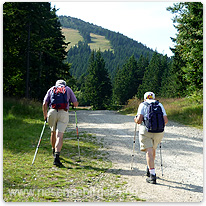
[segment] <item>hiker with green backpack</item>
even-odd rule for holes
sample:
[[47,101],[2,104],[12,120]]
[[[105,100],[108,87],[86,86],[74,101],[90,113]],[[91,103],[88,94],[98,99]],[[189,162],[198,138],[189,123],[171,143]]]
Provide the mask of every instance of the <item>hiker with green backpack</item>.
[[[66,87],[66,82],[63,80],[56,80],[56,85],[50,88],[47,92],[44,98],[43,103],[43,113],[45,121],[48,121],[51,131],[51,141],[54,159],[54,160],[53,164],[57,166],[61,166],[62,164],[59,159],[60,152],[63,145],[63,135],[67,126],[69,119],[69,113],[68,115],[69,107],[69,101],[73,103],[74,107],[78,107],[78,103],[76,98],[71,88],[67,86]],[[47,114],[47,111],[49,105],[49,110]]]
[[147,174],[148,178],[145,180],[149,183],[156,184],[156,179],[155,166],[154,164],[156,151],[158,144],[160,144],[162,140],[164,133],[164,128],[168,121],[167,115],[165,110],[163,106],[160,102],[155,100],[155,94],[152,92],[146,92],[144,95],[144,102],[141,103],[138,108],[137,114],[134,119],[135,123],[140,124],[139,130],[139,134],[140,150],[145,152],[146,154],[147,166]]

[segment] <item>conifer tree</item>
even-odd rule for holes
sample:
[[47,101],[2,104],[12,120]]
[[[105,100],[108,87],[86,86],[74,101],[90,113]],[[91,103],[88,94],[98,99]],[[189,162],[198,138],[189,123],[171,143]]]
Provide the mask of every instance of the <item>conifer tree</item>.
[[124,85],[122,84],[123,80],[122,71],[119,66],[118,66],[116,70],[116,74],[114,78],[113,91],[113,102],[116,106],[117,105],[122,103],[121,98],[122,100],[123,91],[123,87]]
[[161,59],[161,55],[156,52],[153,55],[148,67],[147,67],[143,77],[142,84],[139,86],[137,96],[142,99],[144,93],[148,91],[152,91],[157,95],[158,95],[161,84],[161,78],[163,69],[162,68]]
[[178,96],[178,92],[179,84],[178,86],[177,76],[175,72],[174,71],[172,62],[170,62],[164,71],[162,78],[161,86],[160,91],[161,96],[163,97],[167,97],[169,98]]
[[182,83],[186,82],[187,84],[185,89],[188,93],[201,90],[203,89],[203,4],[200,2],[181,2],[173,5],[173,7],[169,7],[168,10],[175,14],[173,21],[178,32],[176,38],[172,38],[175,43],[175,47],[172,50],[175,55],[174,61],[175,61],[174,65],[178,66],[175,69],[182,73],[183,81]]
[[101,53],[99,50],[95,55],[95,52],[93,51],[90,58],[89,62],[88,71],[88,76],[86,77],[85,86],[85,91],[86,99],[94,109],[106,109],[110,104],[110,100],[112,92],[112,88],[111,81],[109,76],[108,71],[105,67],[105,63],[104,60],[101,55]]
[[4,39],[3,46],[3,59],[4,63],[3,67],[4,75],[4,95],[32,98],[43,100],[42,99],[48,87],[52,86],[59,77],[67,79],[71,77],[69,73],[70,66],[63,62],[66,56],[64,38],[61,32],[61,26],[56,15],[56,10],[51,8],[50,3],[46,2],[5,2],[3,6],[4,17],[3,22],[3,35]]
[[143,57],[145,56],[141,55],[138,61],[137,66],[138,67],[137,74],[137,87],[142,84],[142,82],[144,75],[145,71],[149,64],[149,60],[148,57]]
[[115,78],[114,82],[113,95],[114,96],[113,98],[117,104],[124,104],[126,103],[128,99],[132,98],[137,92],[137,89],[139,85],[138,82],[138,71],[139,73],[137,62],[134,56],[135,55],[131,56],[129,60],[124,64],[122,69],[120,69],[118,68]]

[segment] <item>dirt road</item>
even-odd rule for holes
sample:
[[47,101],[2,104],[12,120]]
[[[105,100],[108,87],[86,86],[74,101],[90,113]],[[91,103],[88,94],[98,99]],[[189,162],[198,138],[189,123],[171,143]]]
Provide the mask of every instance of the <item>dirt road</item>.
[[[199,202],[203,200],[203,131],[194,128],[188,127],[169,121],[168,125],[166,126],[165,133],[162,143],[163,177],[161,169],[159,148],[157,149],[156,154],[155,166],[158,179],[156,185],[146,183],[146,178],[145,174],[146,166],[145,153],[139,151],[138,130],[137,126],[137,130],[134,163],[134,169],[131,171],[131,157],[133,144],[135,124],[133,120],[134,116],[121,115],[113,111],[101,111],[82,110],[77,111],[79,131],[86,131],[95,135],[104,145],[104,150],[109,151],[109,158],[112,162],[113,166],[110,170],[121,175],[128,181],[127,190],[136,193],[138,197],[144,199],[148,202]],[[70,115],[71,119],[73,115],[71,111]]]

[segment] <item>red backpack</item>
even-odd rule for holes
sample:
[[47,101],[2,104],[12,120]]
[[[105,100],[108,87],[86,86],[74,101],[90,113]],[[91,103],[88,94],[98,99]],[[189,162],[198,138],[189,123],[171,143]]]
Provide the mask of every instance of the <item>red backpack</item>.
[[65,86],[55,86],[52,88],[51,99],[51,105],[53,109],[66,109],[68,104],[67,99],[67,91]]

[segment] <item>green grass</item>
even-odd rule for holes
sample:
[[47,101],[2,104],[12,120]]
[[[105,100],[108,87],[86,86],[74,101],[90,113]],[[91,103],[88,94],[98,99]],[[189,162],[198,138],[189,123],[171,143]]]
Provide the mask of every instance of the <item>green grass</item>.
[[64,138],[64,142],[61,153],[61,160],[64,166],[60,167],[53,166],[53,160],[50,142],[50,131],[47,124],[33,167],[31,165],[36,148],[43,125],[44,121],[41,109],[41,103],[32,101],[24,100],[8,99],[4,98],[3,107],[3,199],[7,202],[46,202],[67,201],[71,202],[76,201],[86,202],[107,201],[145,201],[138,198],[135,194],[125,193],[124,189],[128,182],[118,174],[107,172],[113,164],[107,159],[108,153],[102,149],[103,145],[96,140],[96,137],[83,131],[79,132],[80,142],[81,162],[78,161],[78,143],[76,137],[75,126],[73,131],[65,133]]
[[100,49],[103,53],[106,50],[112,50],[111,48],[110,41],[105,38],[105,36],[103,36],[91,33],[91,35],[90,33],[92,43],[90,43],[88,44],[92,50],[98,50]]
[[172,120],[183,124],[189,126],[195,127],[201,129],[203,129],[203,103],[193,101],[189,98],[184,98],[180,99],[168,99],[170,100],[164,99],[162,101],[167,112],[168,118]]
[[66,43],[71,42],[67,47],[66,51],[67,51],[72,47],[76,45],[78,45],[76,44],[80,41],[83,41],[83,37],[80,35],[79,31],[74,29],[68,28],[62,28],[62,32],[65,37],[65,41]]
[[[91,37],[91,43],[88,44],[92,50],[98,50],[100,49],[103,53],[106,50],[112,50],[111,46],[110,41],[105,38],[105,36],[103,36],[91,33],[90,35]],[[62,28],[63,35],[65,36],[65,42],[71,42],[67,47],[67,51],[72,47],[76,45],[79,41],[83,41],[84,40],[82,36],[80,35],[79,31],[74,29],[68,28]]]
[[[195,99],[191,97],[187,97],[189,98],[167,98],[169,99],[163,98],[157,98],[163,105],[166,111],[169,120],[172,120],[188,126],[197,127],[195,128],[203,129],[203,101],[200,99]],[[134,98],[129,100],[127,105],[120,111],[120,113],[125,114],[130,114],[135,116],[139,105],[142,101],[137,99],[138,98]]]

